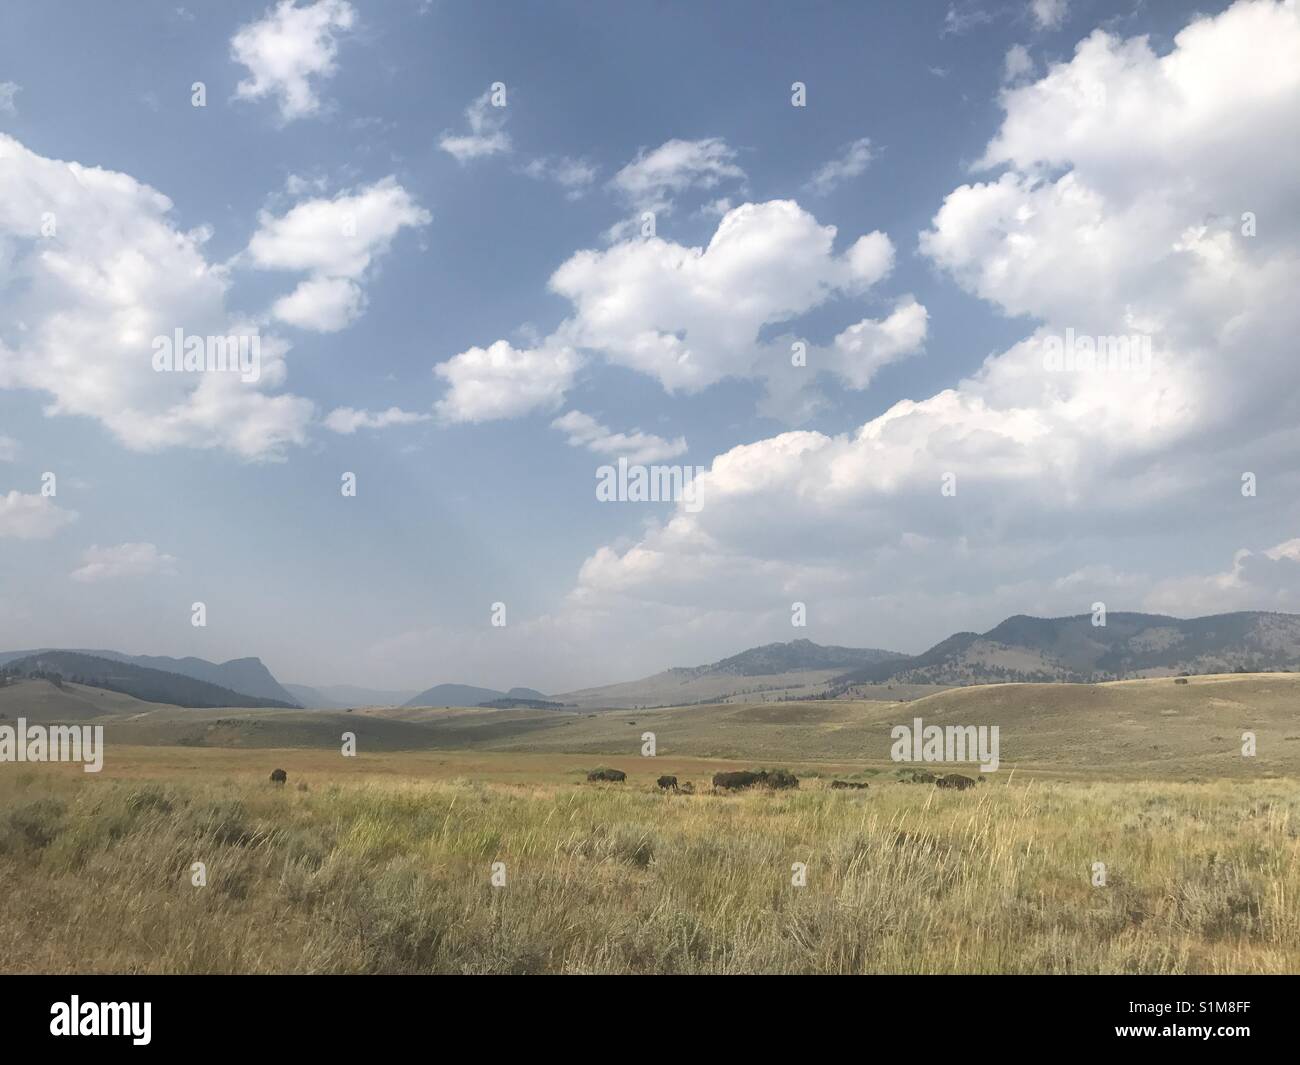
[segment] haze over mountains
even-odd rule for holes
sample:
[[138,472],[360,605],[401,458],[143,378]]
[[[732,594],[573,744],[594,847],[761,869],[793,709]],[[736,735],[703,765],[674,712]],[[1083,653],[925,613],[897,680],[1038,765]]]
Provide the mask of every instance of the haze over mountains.
[[880,649],[820,645],[805,638],[759,646],[710,664],[674,668],[634,681],[550,695],[523,686],[504,690],[446,682],[420,692],[339,686],[281,685],[257,657],[217,664],[193,657],[132,656],[112,651],[0,651],[0,669],[59,674],[142,699],[190,707],[284,706],[337,711],[354,707],[475,707],[483,704],[628,708],[728,701],[770,701],[843,696],[908,697],[941,687],[1008,682],[1091,682],[1189,674],[1300,671],[1300,615],[1242,612],[1186,620],[1151,614],[1110,613],[1104,625],[1094,625],[1091,615],[1049,619],[1015,615],[984,633],[958,632],[916,656]]

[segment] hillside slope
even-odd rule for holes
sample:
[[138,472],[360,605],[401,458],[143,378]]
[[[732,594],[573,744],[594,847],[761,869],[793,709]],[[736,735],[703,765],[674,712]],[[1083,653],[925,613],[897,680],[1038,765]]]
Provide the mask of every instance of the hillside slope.
[[1165,676],[1235,672],[1274,672],[1300,669],[1300,615],[1257,612],[1244,612],[1189,619],[1117,611],[1108,615],[1104,626],[1093,626],[1091,615],[1048,619],[1016,615],[984,633],[956,633],[918,656],[873,664],[847,673],[835,680],[839,689],[851,694],[854,685],[890,683],[961,685],[1007,682],[1091,682]]

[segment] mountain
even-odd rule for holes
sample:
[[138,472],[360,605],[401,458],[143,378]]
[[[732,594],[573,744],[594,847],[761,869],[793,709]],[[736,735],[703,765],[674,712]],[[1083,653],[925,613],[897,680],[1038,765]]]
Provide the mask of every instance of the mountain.
[[261,707],[298,708],[291,702],[258,698],[181,674],[152,669],[114,659],[66,651],[48,651],[9,661],[2,667],[11,676],[55,679],[125,694],[144,701],[190,708]]
[[870,648],[864,649],[819,645],[807,639],[798,639],[784,643],[773,643],[750,649],[712,664],[670,672],[687,673],[694,676],[717,675],[756,676],[829,669],[851,669],[899,659],[905,656],[895,652]]
[[806,697],[824,692],[826,683],[847,671],[905,659],[904,655],[887,650],[819,645],[805,638],[783,643],[774,643],[752,648],[716,662],[693,667],[677,667],[637,680],[553,695],[554,700],[583,707],[640,707],[723,701],[743,696],[757,699]]
[[473,707],[492,702],[509,701],[516,703],[546,702],[547,696],[533,689],[518,687],[507,692],[459,684],[440,684],[421,693],[404,703],[409,707]]
[[[244,705],[295,704],[295,698],[280,685],[262,662],[256,657],[242,658],[219,664],[195,657],[177,658],[141,655],[135,656],[108,650],[69,649],[66,653],[91,656],[188,677],[256,699],[257,703]],[[0,652],[0,668],[8,663],[36,655],[52,653],[59,649],[43,648],[36,650]]]
[[302,707],[310,709],[343,709],[365,707],[396,707],[405,705],[416,694],[416,690],[386,690],[362,688],[348,685],[312,686],[286,683],[284,687]]
[[1242,612],[1189,619],[1137,613],[1109,613],[1104,626],[1093,626],[1092,615],[1048,619],[1016,614],[983,634],[963,632],[952,635],[921,654],[865,666],[836,678],[835,687],[844,692],[856,685],[890,683],[960,685],[1003,682],[1104,681],[1189,674],[1292,671],[1300,668],[1300,615],[1259,612]]

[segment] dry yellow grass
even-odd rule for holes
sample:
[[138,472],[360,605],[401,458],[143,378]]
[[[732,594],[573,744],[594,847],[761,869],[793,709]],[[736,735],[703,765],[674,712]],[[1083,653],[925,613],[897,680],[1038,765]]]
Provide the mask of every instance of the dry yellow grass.
[[[118,752],[99,779],[68,767],[8,766],[0,776],[0,873],[7,899],[0,921],[0,968],[7,972],[1233,972],[1295,972],[1300,966],[1300,805],[1294,781],[1179,783],[1002,781],[961,794],[896,783],[874,783],[869,792],[839,793],[812,779],[796,793],[662,796],[639,779],[624,787],[568,783],[575,767],[562,760],[519,768],[521,755],[418,753],[315,766],[319,753],[155,749]],[[268,761],[290,770],[287,788],[265,782]],[[506,887],[490,886],[493,862],[505,862]],[[794,862],[807,864],[807,886],[791,886]],[[207,887],[191,886],[195,861],[207,866]],[[1107,864],[1106,887],[1091,885],[1096,861]],[[465,770],[513,783],[455,780]]]

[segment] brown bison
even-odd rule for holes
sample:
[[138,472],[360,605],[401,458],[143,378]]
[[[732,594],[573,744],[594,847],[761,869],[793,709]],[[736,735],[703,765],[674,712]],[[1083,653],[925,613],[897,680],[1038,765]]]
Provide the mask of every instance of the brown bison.
[[714,774],[713,785],[716,790],[736,790],[759,786],[775,789],[799,788],[798,778],[787,770],[777,770],[771,771],[764,770],[756,772],[750,771],[726,772]]
[[912,769],[903,771],[900,776],[900,781],[907,783],[936,783],[938,779],[934,774],[928,771]]
[[270,775],[270,780],[273,784],[282,785],[287,781],[287,775],[286,771],[280,768],[276,768]]
[[662,790],[678,791],[679,787],[678,782],[676,777],[671,775],[664,775],[657,779],[657,786]]
[[937,787],[946,788],[954,788],[958,790],[964,790],[974,786],[977,782],[973,779],[959,774],[947,774],[938,778],[935,782]]
[[869,785],[864,782],[860,783],[841,780],[836,779],[832,781],[830,787],[834,790],[846,789],[855,790],[863,790],[868,789]]
[[587,778],[588,782],[624,782],[626,779],[626,773],[617,769],[605,768],[599,768],[588,773]]

